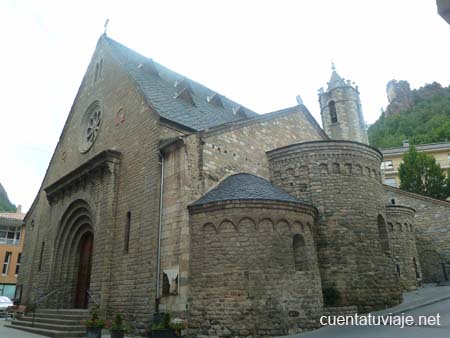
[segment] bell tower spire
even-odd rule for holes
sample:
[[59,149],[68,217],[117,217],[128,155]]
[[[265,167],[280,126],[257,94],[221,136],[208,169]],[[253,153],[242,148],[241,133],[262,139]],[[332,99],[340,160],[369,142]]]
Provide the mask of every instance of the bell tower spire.
[[355,141],[368,144],[367,131],[366,133],[365,123],[362,111],[358,87],[349,80],[343,79],[337,72],[334,62],[332,62],[331,75],[325,92],[323,88],[319,89],[319,101],[321,110],[322,124],[325,131],[331,139]]

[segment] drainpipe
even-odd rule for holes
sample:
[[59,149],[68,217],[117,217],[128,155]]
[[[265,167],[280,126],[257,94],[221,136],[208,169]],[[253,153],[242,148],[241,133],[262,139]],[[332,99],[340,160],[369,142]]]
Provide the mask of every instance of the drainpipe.
[[162,231],[163,209],[163,201],[164,179],[164,156],[161,151],[159,152],[161,168],[160,187],[160,194],[159,217],[158,233],[157,254],[157,264],[156,287],[155,310],[155,312],[159,312],[160,292],[160,285],[161,263],[161,235]]

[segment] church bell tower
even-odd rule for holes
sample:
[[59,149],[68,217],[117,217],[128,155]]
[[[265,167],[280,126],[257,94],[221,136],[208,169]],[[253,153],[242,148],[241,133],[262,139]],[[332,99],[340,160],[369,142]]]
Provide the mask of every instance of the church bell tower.
[[319,89],[319,100],[321,112],[322,124],[325,131],[331,139],[342,140],[356,141],[361,143],[368,144],[368,140],[361,105],[358,88],[349,80],[345,80],[339,76],[333,63],[331,77],[326,91],[322,88]]

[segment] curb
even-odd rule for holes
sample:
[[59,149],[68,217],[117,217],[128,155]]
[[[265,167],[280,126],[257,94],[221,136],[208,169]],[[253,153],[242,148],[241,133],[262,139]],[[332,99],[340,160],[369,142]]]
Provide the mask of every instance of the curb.
[[384,314],[389,316],[392,315],[396,315],[404,313],[420,308],[433,304],[446,300],[450,299],[450,295],[448,296],[443,297],[436,299],[434,299],[424,303],[413,305],[412,306],[397,310],[397,311],[391,312],[388,314]]

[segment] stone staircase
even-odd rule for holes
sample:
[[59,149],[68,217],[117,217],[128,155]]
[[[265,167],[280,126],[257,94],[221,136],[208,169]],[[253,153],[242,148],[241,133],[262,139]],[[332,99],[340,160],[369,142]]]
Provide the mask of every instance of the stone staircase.
[[33,325],[33,313],[30,313],[12,320],[11,324],[4,325],[7,327],[30,332],[53,338],[70,338],[85,337],[86,331],[85,327],[80,322],[81,320],[89,318],[89,311],[84,309],[38,309],[36,312]]

